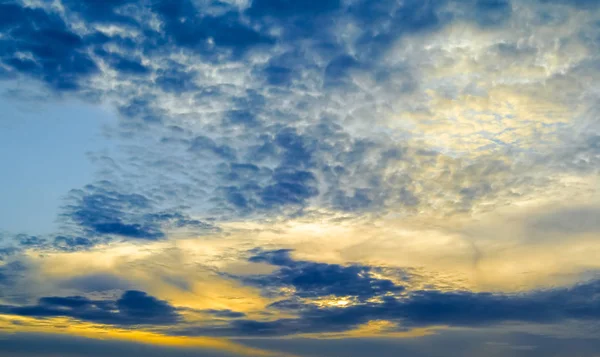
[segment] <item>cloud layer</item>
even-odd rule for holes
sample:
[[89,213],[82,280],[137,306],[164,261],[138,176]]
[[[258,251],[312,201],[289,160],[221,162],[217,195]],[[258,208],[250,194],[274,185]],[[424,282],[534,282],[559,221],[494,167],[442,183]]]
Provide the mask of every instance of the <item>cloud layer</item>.
[[[223,0],[140,1],[128,0],[0,0],[0,76],[6,96],[16,103],[77,101],[88,107],[109,108],[115,120],[102,129],[108,148],[86,153],[96,170],[90,183],[63,193],[56,231],[39,234],[0,231],[0,332],[45,333],[54,326],[71,326],[74,336],[99,331],[185,347],[203,342],[234,354],[269,355],[266,351],[219,344],[222,338],[248,339],[247,345],[277,345],[276,338],[324,338],[406,337],[415,341],[414,355],[440,355],[418,344],[423,335],[462,333],[472,336],[527,332],[531,341],[557,336],[572,341],[589,338],[600,313],[598,265],[600,134],[598,122],[600,7],[592,0],[381,0]],[[500,355],[539,355],[523,341],[486,345]],[[324,355],[344,354],[339,346]],[[34,88],[39,97],[22,88]]]

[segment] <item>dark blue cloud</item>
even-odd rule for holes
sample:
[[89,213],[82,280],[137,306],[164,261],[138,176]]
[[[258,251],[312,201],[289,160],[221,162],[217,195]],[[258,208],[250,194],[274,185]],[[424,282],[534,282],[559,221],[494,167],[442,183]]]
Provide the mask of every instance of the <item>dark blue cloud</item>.
[[294,296],[302,298],[311,298],[333,295],[343,297],[349,296],[364,300],[390,293],[401,293],[405,288],[388,279],[378,278],[374,276],[378,269],[361,265],[351,265],[347,266],[306,261],[296,261],[291,258],[289,250],[272,251],[260,252],[249,259],[250,261],[267,263],[280,267],[274,273],[264,276],[251,277],[244,280],[248,283],[258,285],[269,290],[290,287],[294,288]]
[[114,234],[133,238],[150,239],[157,239],[163,237],[163,233],[154,229],[154,227],[144,226],[137,224],[129,224],[114,220],[110,222],[91,222],[80,219],[80,223],[92,229],[96,234]]
[[148,240],[164,239],[166,229],[184,228],[196,231],[214,231],[218,229],[211,224],[200,220],[194,219],[181,212],[174,210],[163,210],[156,208],[156,202],[144,195],[131,193],[125,194],[115,190],[112,183],[102,182],[95,185],[87,185],[83,190],[73,190],[69,198],[70,202],[64,208],[63,217],[69,222],[75,223],[75,228],[88,237],[55,237],[54,245],[73,249],[89,247],[104,236],[113,235],[131,239]]
[[113,234],[131,238],[155,240],[163,238],[164,234],[158,225],[153,222],[145,222],[136,220],[136,216],[148,209],[152,206],[152,202],[144,196],[137,194],[125,194],[89,184],[85,190],[77,190],[72,193],[74,203],[66,207],[67,211],[65,215],[84,229],[86,233],[93,235]]
[[[272,336],[311,333],[345,331],[374,320],[385,320],[398,323],[400,329],[443,325],[452,326],[479,327],[511,322],[545,324],[558,323],[571,320],[594,321],[600,318],[600,281],[596,280],[566,288],[557,288],[517,294],[509,294],[463,291],[409,290],[390,280],[373,276],[383,272],[381,268],[356,265],[345,266],[296,260],[290,256],[290,250],[263,251],[255,249],[249,261],[267,263],[279,268],[272,273],[265,275],[232,277],[241,281],[261,288],[265,294],[273,297],[285,296],[268,307],[274,310],[282,310],[297,317],[266,321],[239,319],[229,322],[228,326],[193,327],[180,330],[181,334],[207,334],[231,336]],[[329,296],[350,298],[351,304],[344,306],[315,304],[313,300]]]
[[[57,14],[47,9],[25,7],[18,1],[3,1],[0,5],[0,31],[3,35],[0,45],[2,55],[0,60],[12,72],[25,74],[42,80],[57,90],[81,90],[82,80],[100,71],[89,53],[93,52],[106,60],[108,64],[123,75],[147,75],[151,73],[150,68],[142,65],[139,59],[125,55],[142,50],[143,55],[152,57],[174,46],[193,49],[206,58],[220,60],[225,56],[238,58],[254,47],[273,44],[274,40],[268,35],[259,31],[243,20],[236,8],[213,13],[204,8],[200,9],[190,1],[171,2],[167,1],[154,2],[148,9],[147,4],[128,0],[111,0],[100,3],[90,0],[78,1],[69,0],[64,2],[66,14],[75,14],[88,25],[98,23],[131,26],[141,31],[142,35],[134,39],[115,34],[108,35],[93,31],[83,37],[79,35]],[[158,76],[158,83],[169,90],[195,89],[176,74]],[[147,22],[138,22],[140,14],[152,9],[163,23],[163,31],[159,33],[149,27]],[[110,54],[106,51],[107,45],[118,48],[120,54]],[[2,67],[3,77],[12,78],[11,72]]]
[[69,317],[81,320],[99,323],[117,325],[166,325],[176,323],[180,318],[175,308],[165,302],[140,291],[128,290],[118,300],[93,300],[81,296],[59,297],[44,297],[39,299],[37,305],[22,306],[0,305],[0,311],[7,314],[40,318],[55,317]]
[[[466,291],[456,291],[448,292],[433,290],[412,291],[394,295],[390,294],[379,296],[379,301],[360,301],[344,307],[328,306],[320,306],[301,299],[282,300],[270,306],[274,309],[282,309],[289,313],[294,313],[299,317],[265,321],[242,319],[233,320],[226,326],[191,327],[178,330],[178,334],[195,334],[229,336],[278,336],[302,333],[335,332],[347,331],[373,320],[385,320],[399,323],[398,330],[430,326],[480,327],[512,322],[541,324],[562,323],[566,321],[596,321],[600,316],[600,281],[592,281],[569,288],[562,288],[518,294],[477,293]],[[309,284],[300,283],[300,288],[310,288],[314,290],[313,294],[302,294],[308,297],[318,297],[323,288],[311,280]],[[278,286],[278,278],[275,274],[271,285]],[[278,256],[278,260],[287,258]],[[265,278],[265,284],[269,284]]]
[[41,80],[53,88],[59,90],[73,90],[79,88],[81,80],[97,72],[98,68],[94,62],[85,51],[85,44],[82,38],[70,30],[58,14],[47,13],[43,10],[23,7],[18,2],[1,2],[0,7],[0,33],[4,34],[0,41],[0,61],[6,66],[16,72],[31,76]]
[[116,305],[120,313],[133,321],[153,321],[151,320],[163,321],[167,323],[175,322],[178,318],[174,308],[170,306],[167,302],[152,297],[143,292],[130,290],[125,292],[116,302]]
[[216,55],[217,51],[224,48],[231,50],[234,56],[242,55],[249,49],[255,46],[272,44],[273,40],[268,36],[256,31],[241,21],[240,14],[233,10],[219,15],[213,15],[202,12],[189,0],[175,2],[169,1],[158,1],[152,6],[155,12],[164,23],[165,34],[175,45],[195,50],[204,55],[209,56]]
[[[13,71],[30,75],[46,82],[56,89],[80,89],[83,79],[98,72],[98,67],[88,53],[94,53],[105,59],[108,64],[124,76],[151,75],[153,70],[131,55],[136,53],[150,59],[180,48],[192,50],[204,60],[221,62],[243,60],[245,54],[253,48],[261,49],[273,56],[261,75],[268,84],[287,87],[298,70],[314,69],[319,66],[314,59],[321,58],[330,64],[324,69],[324,80],[328,85],[343,84],[350,68],[356,67],[365,70],[373,67],[389,45],[402,36],[413,33],[438,29],[454,19],[466,18],[483,26],[498,25],[511,16],[511,3],[506,0],[470,0],[448,10],[448,0],[371,1],[359,0],[347,5],[338,0],[313,1],[267,0],[254,0],[246,10],[221,2],[196,3],[189,0],[175,2],[162,0],[149,3],[129,0],[112,0],[101,3],[91,0],[69,0],[64,2],[67,15],[74,14],[88,25],[109,24],[134,28],[140,35],[132,38],[115,33],[109,34],[91,31],[83,37],[75,33],[59,15],[43,9],[24,7],[18,2],[3,2],[0,21],[0,32],[6,35],[0,43],[3,50],[2,62]],[[168,66],[159,70],[156,82],[164,91],[194,91],[197,87],[184,75]],[[356,23],[362,32],[352,46],[359,50],[350,55],[347,49],[349,44],[341,43],[339,34],[332,17]],[[268,51],[277,43],[294,45],[300,37],[307,39],[306,48],[297,48],[293,67],[277,61],[275,54]],[[162,24],[160,32],[149,23],[149,13],[155,14]],[[107,54],[107,48],[118,49],[118,54]],[[575,0],[573,4],[587,4],[593,1]],[[348,61],[355,56],[356,62]],[[557,2],[568,0],[547,0]]]
[[[284,207],[295,207],[301,209],[305,205],[307,200],[318,195],[317,181],[314,175],[310,171],[278,169],[274,171],[261,169],[253,165],[237,166],[233,165],[229,172],[225,172],[225,178],[243,183],[238,186],[222,186],[219,190],[224,196],[227,203],[243,213],[265,212],[280,209]],[[267,181],[262,185],[258,180]]]

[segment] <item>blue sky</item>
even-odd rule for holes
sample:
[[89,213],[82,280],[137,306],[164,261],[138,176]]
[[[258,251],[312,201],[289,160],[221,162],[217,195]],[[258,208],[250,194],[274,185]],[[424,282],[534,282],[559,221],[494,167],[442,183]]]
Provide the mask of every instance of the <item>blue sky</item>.
[[397,356],[568,356],[597,357],[600,302],[599,184],[600,152],[599,100],[600,2],[588,0],[221,0],[109,0],[0,0],[0,356],[97,356],[99,351],[117,356]]
[[102,127],[115,119],[115,115],[106,109],[73,99],[59,99],[52,96],[45,97],[41,94],[30,93],[32,84],[12,81],[2,83],[3,95],[0,101],[3,113],[0,137],[2,143],[1,160],[4,164],[3,184],[0,188],[3,199],[0,207],[2,229],[8,231],[35,234],[43,234],[58,228],[55,222],[60,211],[61,199],[71,188],[84,185],[93,179],[94,167],[86,155],[90,151],[106,149],[110,147],[110,143],[102,134]]

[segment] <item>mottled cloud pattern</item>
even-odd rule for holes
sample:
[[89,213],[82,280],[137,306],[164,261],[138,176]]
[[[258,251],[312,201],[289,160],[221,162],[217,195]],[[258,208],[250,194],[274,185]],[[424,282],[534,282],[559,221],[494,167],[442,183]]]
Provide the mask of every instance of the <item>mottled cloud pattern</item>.
[[[453,348],[433,349],[431,341],[441,346],[458,346],[462,356],[479,356],[490,350],[498,356],[543,356],[568,349],[592,357],[600,312],[599,218],[600,127],[599,122],[600,2],[589,0],[174,0],[0,0],[0,88],[7,104],[32,112],[45,103],[75,103],[108,113],[112,119],[97,133],[103,147],[82,153],[94,168],[89,182],[61,193],[55,230],[37,234],[34,215],[20,231],[3,231],[0,216],[0,347],[18,356],[45,355],[27,344],[48,345],[48,355],[70,353],[44,336],[54,331],[71,342],[73,356],[94,355],[95,338],[107,339],[106,348],[125,355],[138,344],[165,345],[164,356],[186,356],[190,348],[199,355],[322,356],[388,355],[391,350],[418,356],[440,356]],[[10,173],[37,162],[8,141],[5,148],[15,160],[1,165]],[[23,206],[21,202],[1,203],[2,213]],[[85,122],[92,119],[65,109],[64,115]],[[51,142],[67,142],[78,134],[75,130]],[[55,185],[39,176],[38,180],[49,193]],[[15,343],[3,341],[4,333],[16,335]],[[43,160],[45,143],[40,143],[36,155]],[[31,191],[42,203],[50,196]],[[11,130],[14,118],[0,125]]]

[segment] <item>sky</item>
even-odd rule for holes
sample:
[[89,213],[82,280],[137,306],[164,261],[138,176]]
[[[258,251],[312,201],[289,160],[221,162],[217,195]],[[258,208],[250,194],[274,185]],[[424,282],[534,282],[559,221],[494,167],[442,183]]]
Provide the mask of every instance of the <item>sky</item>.
[[591,0],[0,0],[0,357],[153,357],[369,357],[600,357],[600,79],[600,1]]

